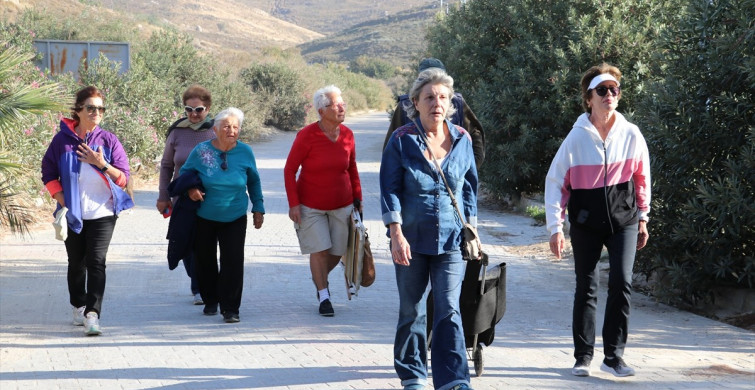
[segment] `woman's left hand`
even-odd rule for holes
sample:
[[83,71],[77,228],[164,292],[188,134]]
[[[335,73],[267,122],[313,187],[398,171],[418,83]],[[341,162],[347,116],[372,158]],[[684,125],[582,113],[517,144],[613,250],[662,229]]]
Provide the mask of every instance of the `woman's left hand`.
[[649,234],[647,228],[647,222],[645,221],[641,221],[640,220],[638,229],[637,250],[639,250],[645,247],[649,238]]
[[264,221],[264,214],[260,212],[254,212],[252,213],[253,217],[253,224],[255,228],[256,229],[260,229]]
[[106,164],[102,151],[102,146],[99,147],[97,152],[84,143],[80,143],[78,147],[77,153],[79,161],[93,165],[99,168],[104,167]]

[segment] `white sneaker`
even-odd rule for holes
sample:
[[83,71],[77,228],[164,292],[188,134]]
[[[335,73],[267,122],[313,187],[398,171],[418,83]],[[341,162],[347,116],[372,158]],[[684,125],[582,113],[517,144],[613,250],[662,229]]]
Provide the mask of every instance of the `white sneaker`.
[[195,305],[203,305],[204,303],[202,299],[200,294],[198,293],[196,294],[194,294],[194,298],[193,303]]
[[576,359],[576,362],[572,369],[572,374],[576,376],[586,377],[591,375],[590,369],[591,359],[587,357],[580,357]]
[[605,372],[610,373],[617,377],[635,376],[635,370],[624,362],[622,358],[615,358],[613,359],[604,359],[600,369]]
[[84,323],[84,331],[86,335],[100,335],[101,333],[98,314],[94,311],[90,311],[86,316]]
[[73,325],[79,326],[83,326],[84,324],[84,312],[86,307],[82,306],[77,308],[73,306]]

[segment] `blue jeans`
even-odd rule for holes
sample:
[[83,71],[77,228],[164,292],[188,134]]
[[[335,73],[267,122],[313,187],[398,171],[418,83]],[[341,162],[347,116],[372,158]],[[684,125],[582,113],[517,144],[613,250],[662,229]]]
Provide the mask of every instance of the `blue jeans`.
[[409,266],[394,265],[400,301],[399,316],[394,345],[394,366],[403,386],[414,384],[427,385],[427,322],[426,299],[428,281],[431,283],[434,303],[433,334],[431,356],[434,389],[444,390],[462,383],[469,384],[469,371],[467,362],[466,349],[459,307],[459,298],[466,265],[459,251],[437,255],[424,255],[413,251]]
[[602,333],[605,358],[611,359],[623,356],[628,336],[628,326],[631,303],[632,275],[637,243],[638,225],[634,224],[624,227],[612,234],[599,234],[572,224],[570,234],[575,263],[576,285],[574,300],[572,329],[575,348],[574,354],[575,358],[586,357],[592,358],[594,353],[596,327],[597,295],[599,280],[599,272],[597,266],[604,244],[608,251],[610,267],[608,285],[608,294]]

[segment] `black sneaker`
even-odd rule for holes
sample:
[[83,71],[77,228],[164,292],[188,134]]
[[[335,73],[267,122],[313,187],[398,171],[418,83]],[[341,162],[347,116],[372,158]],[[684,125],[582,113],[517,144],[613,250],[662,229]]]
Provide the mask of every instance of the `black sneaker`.
[[577,358],[575,363],[572,369],[572,374],[576,376],[586,377],[591,375],[590,371],[591,357],[586,356],[582,356]]
[[609,359],[604,359],[600,369],[605,372],[610,373],[617,377],[635,376],[635,370],[624,362],[622,358],[617,358]]
[[224,321],[227,323],[236,323],[240,322],[240,319],[238,314],[233,313],[229,312],[224,312],[223,315]]
[[319,314],[323,316],[330,317],[334,316],[334,310],[331,303],[329,299],[326,299],[320,303],[319,310]]
[[203,310],[203,312],[204,314],[209,316],[214,315],[216,315],[218,311],[217,306],[217,304],[213,305],[208,305],[206,304]]

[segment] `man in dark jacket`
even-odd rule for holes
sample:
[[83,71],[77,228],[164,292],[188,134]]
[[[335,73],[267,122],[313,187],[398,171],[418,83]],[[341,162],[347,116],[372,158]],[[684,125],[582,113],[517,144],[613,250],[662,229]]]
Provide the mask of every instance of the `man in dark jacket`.
[[[452,103],[456,109],[456,112],[450,119],[453,124],[463,127],[471,135],[477,169],[479,170],[484,160],[485,154],[485,144],[483,128],[476,116],[467,104],[460,93],[455,93],[452,99]],[[398,97],[398,104],[395,110],[384,142],[383,149],[385,148],[393,132],[398,128],[408,123],[409,120],[403,107],[408,104],[412,104],[407,95],[405,94]],[[445,71],[445,66],[441,61],[435,58],[425,58],[420,63],[418,69],[418,73],[430,68],[439,68]]]

